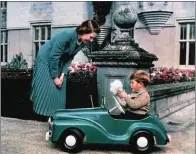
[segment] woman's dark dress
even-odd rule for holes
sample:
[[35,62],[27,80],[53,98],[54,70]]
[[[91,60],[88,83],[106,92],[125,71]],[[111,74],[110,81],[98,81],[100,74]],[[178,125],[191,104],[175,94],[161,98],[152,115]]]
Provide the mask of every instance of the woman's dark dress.
[[[59,109],[63,109],[65,108],[66,100],[66,76],[68,69],[68,68],[76,53],[82,48],[83,44],[79,46],[78,47],[77,42],[78,36],[76,31],[75,29],[73,30],[65,30],[59,33],[50,40],[47,42],[42,46],[41,47],[39,51],[35,62],[35,66],[33,76],[32,85],[32,89],[30,98],[33,103],[33,106],[34,112],[40,115],[49,116],[56,110]],[[64,80],[63,84],[61,88],[57,88],[54,83],[53,79],[57,76],[60,76],[63,71],[65,74]]]

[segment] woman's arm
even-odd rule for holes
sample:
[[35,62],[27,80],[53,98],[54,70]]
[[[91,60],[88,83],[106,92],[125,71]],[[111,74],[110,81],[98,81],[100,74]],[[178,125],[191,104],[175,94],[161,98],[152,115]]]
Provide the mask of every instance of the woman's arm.
[[64,66],[61,74],[60,79],[63,83],[64,80],[64,76],[67,75],[68,70],[71,63],[73,59],[70,59]]
[[51,75],[51,76],[53,79],[59,76],[59,62],[60,58],[64,52],[65,50],[66,45],[69,43],[70,35],[69,37],[68,33],[66,37],[66,33],[63,34],[63,33],[57,36],[55,41],[52,47],[52,49],[49,56],[49,67]]
[[66,75],[68,71],[70,65],[73,60],[74,59],[70,59],[63,67],[62,73],[64,73]]

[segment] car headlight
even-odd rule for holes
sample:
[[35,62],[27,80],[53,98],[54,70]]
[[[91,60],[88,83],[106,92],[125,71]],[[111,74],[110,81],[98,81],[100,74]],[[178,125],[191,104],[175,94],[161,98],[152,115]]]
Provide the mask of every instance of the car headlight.
[[49,117],[48,122],[49,123],[51,123],[51,117]]
[[167,135],[169,144],[170,142],[171,144],[171,137],[168,133]]
[[51,117],[50,116],[48,120],[49,126],[49,130],[53,130],[53,122]]
[[53,118],[51,117],[49,117],[48,122],[49,124],[53,123]]

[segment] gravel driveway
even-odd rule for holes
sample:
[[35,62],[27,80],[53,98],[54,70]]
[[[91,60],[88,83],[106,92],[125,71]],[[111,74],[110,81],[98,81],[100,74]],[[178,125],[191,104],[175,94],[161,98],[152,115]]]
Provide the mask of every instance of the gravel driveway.
[[[45,134],[48,129],[48,123],[44,122],[32,121],[28,120],[24,120],[12,118],[1,117],[1,154],[66,154],[59,149],[53,144],[49,143],[45,141]],[[164,148],[156,148],[153,153],[156,154],[195,154],[195,103],[191,105],[162,120],[165,124],[172,119],[174,121],[182,121],[190,123],[184,127],[180,127],[184,129],[177,129],[175,125],[173,127],[179,131],[173,132],[169,132],[172,137],[172,142]],[[129,146],[115,145],[116,146],[100,145],[95,145],[91,146],[85,146],[80,154],[126,154],[131,153],[127,150],[129,150]],[[167,125],[172,131],[172,125]]]
[[[66,154],[52,144],[47,143],[45,140],[45,133],[47,130],[47,123],[42,122],[22,120],[18,119],[1,117],[1,154]],[[195,124],[192,124],[190,127],[183,131],[173,132],[171,133],[172,139],[172,143],[165,148],[156,148],[153,154],[162,154],[160,153],[169,154],[195,154]],[[130,153],[127,146],[99,146],[97,145],[92,147],[86,146],[82,152],[79,153],[83,154],[120,154],[126,154]]]

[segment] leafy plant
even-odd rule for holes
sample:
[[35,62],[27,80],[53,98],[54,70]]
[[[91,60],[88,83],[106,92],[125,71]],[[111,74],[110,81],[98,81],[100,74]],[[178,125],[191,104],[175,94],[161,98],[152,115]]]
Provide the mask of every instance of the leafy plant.
[[106,19],[105,20],[106,14],[107,16],[110,12],[111,6],[112,6],[112,2],[110,1],[93,1],[92,4],[93,4],[94,14],[94,19],[98,21],[100,25],[103,25],[105,23]]
[[95,66],[90,63],[76,62],[73,63],[72,62],[69,68],[70,72],[70,73],[74,73],[85,72],[96,72],[97,69],[96,66]]
[[14,56],[13,57],[11,61],[11,62],[6,65],[6,68],[21,69],[27,69],[28,68],[28,64],[26,60],[26,59],[23,58],[23,54],[20,52],[21,53],[17,54]]
[[112,2],[108,1],[94,1],[92,2],[94,9],[94,13],[98,15],[105,15],[109,14],[112,4]]
[[181,82],[191,81],[195,80],[195,70],[186,70],[170,68],[162,67],[154,67],[150,69],[151,84],[155,85],[158,84],[172,83]]
[[31,79],[33,70],[33,68],[29,69],[28,68],[28,63],[27,63],[25,58],[24,60],[22,53],[21,53],[14,55],[10,63],[9,63],[4,67],[1,68],[1,78],[4,79]]
[[87,84],[95,80],[96,80],[97,67],[91,64],[91,63],[75,62],[73,64],[72,62],[69,68],[68,79],[68,81],[71,81],[81,83],[87,83]]

